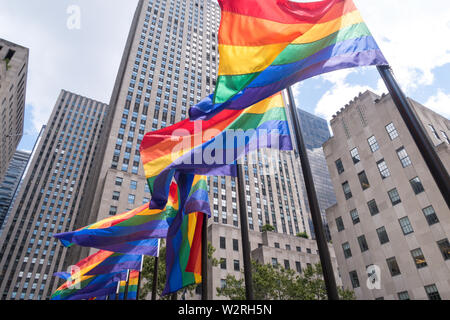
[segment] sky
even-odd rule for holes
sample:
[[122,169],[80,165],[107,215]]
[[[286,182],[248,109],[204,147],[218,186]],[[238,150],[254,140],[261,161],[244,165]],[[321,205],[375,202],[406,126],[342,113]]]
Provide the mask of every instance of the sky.
[[[19,149],[31,150],[42,125],[46,124],[61,89],[67,90],[108,104],[137,1],[136,0],[0,0],[0,37],[30,48],[24,134]],[[407,95],[450,119],[450,7],[447,0],[354,0],[364,19],[394,71],[396,78]],[[374,66],[334,72],[303,81],[293,87],[298,107],[328,120],[341,108],[361,92],[369,90],[379,94],[388,92]],[[75,24],[73,17],[79,14],[80,25]]]

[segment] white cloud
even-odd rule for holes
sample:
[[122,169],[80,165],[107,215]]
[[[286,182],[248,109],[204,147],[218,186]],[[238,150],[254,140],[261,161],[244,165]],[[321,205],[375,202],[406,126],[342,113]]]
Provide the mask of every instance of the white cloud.
[[438,90],[438,93],[434,96],[430,97],[426,103],[425,102],[425,106],[438,113],[450,119],[450,94],[445,94],[442,90]]

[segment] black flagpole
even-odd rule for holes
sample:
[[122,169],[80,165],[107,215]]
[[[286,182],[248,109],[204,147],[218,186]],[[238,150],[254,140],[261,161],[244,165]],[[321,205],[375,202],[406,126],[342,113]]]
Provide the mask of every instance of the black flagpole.
[[157,292],[158,273],[159,258],[160,257],[156,256],[154,258],[154,270],[152,288],[152,300],[156,300]]
[[441,160],[437,154],[433,146],[421,124],[417,118],[410,103],[399,86],[394,77],[390,66],[376,66],[394,102],[406,125],[409,131],[428,167],[448,207],[450,207],[450,180],[449,175]]
[[287,88],[289,100],[289,109],[291,114],[291,118],[293,123],[295,139],[297,143],[297,147],[300,157],[302,170],[312,219],[314,230],[316,237],[323,274],[329,300],[339,300],[338,290],[336,284],[330,255],[327,240],[325,234],[320,210],[309,160],[306,149],[304,139],[302,134],[301,125],[296,107],[294,98],[291,87]]
[[208,228],[208,216],[206,213],[203,215],[202,234],[202,239],[201,256],[202,254],[201,262],[202,272],[201,270],[202,280],[202,284],[201,288],[202,288],[201,300],[208,300],[207,276],[208,274],[207,270],[208,264],[208,234],[207,236]]
[[239,199],[239,210],[240,214],[242,251],[243,255],[244,270],[244,274],[246,294],[246,300],[254,300],[254,296],[252,276],[251,254],[249,236],[248,224],[246,204],[245,185],[243,171],[243,166],[240,162],[237,166],[237,176]]

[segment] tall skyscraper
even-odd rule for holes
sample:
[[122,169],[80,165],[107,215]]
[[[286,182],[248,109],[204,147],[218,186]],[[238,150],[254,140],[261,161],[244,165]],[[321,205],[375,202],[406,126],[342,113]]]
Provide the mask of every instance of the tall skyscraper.
[[[336,203],[336,197],[335,195],[322,146],[330,137],[330,133],[327,121],[324,119],[311,114],[298,108],[299,117],[310,163],[318,201],[324,224],[327,238],[331,240],[329,229],[326,218],[326,214],[325,210]],[[309,214],[309,207],[308,200],[305,188],[302,188],[303,194]],[[311,217],[308,220],[312,235],[313,238],[315,238],[314,230]]]
[[[188,109],[214,90],[219,62],[217,37],[220,21],[220,8],[217,2],[212,0],[140,0],[132,24],[110,102],[110,109],[85,195],[76,226],[81,227],[104,218],[129,210],[149,201],[150,195],[140,159],[139,147],[145,133],[168,126],[186,118]],[[261,229],[266,224],[273,226],[276,232],[285,235],[294,242],[299,240],[297,234],[304,232],[311,237],[305,205],[300,195],[302,181],[299,174],[299,163],[292,153],[283,153],[279,156],[271,156],[261,151],[254,155],[256,162],[247,160],[245,167],[246,200],[252,251],[263,243]],[[236,179],[229,177],[209,177],[209,187],[212,217],[210,221],[209,234],[210,240],[215,247],[219,248],[220,237],[227,235],[240,243],[240,226],[238,216],[238,202]],[[224,272],[233,272],[240,276],[239,271],[229,269],[211,268],[209,275],[209,298],[214,298]],[[70,251],[70,257],[65,264],[70,265],[87,256],[91,250],[87,248],[73,247]],[[227,249],[219,249],[216,254],[219,259],[228,255],[237,261],[242,261],[241,250],[228,246]],[[300,255],[314,255],[311,261],[318,257],[312,240],[306,240],[311,242],[308,246],[310,252],[293,254],[291,265],[304,260]],[[262,166],[270,166],[275,163],[278,170],[268,174],[262,171]],[[273,246],[272,240],[266,240],[266,246]]]
[[23,47],[0,38],[0,151],[0,181],[3,179],[11,159],[14,154],[23,134],[24,116],[28,63],[28,58],[29,50]]
[[15,193],[19,185],[28,162],[31,154],[28,152],[22,151],[18,150],[20,151],[16,151],[11,160],[3,180],[0,184],[0,229],[4,222]]
[[[367,90],[344,107],[333,117],[331,124],[334,136],[324,144],[324,150],[337,198],[337,204],[326,210],[336,254],[344,286],[354,290],[358,299],[450,299],[450,220],[449,209],[403,120],[389,95],[378,96]],[[446,168],[450,169],[450,150],[449,145],[450,121],[410,99],[413,109]]]
[[82,196],[90,171],[105,116],[107,112],[107,105],[63,90],[59,96],[44,132],[40,140],[0,240],[0,287],[1,299],[17,299],[36,300],[47,299],[56,288],[57,282],[52,274],[64,270],[66,250],[52,235],[74,229],[74,223],[79,211]]

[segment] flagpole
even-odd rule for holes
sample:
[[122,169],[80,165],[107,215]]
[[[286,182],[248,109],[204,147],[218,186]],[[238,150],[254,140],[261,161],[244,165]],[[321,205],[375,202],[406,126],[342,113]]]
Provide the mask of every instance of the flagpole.
[[159,258],[160,242],[162,240],[158,239],[158,252],[156,256],[154,258],[154,269],[152,287],[152,296],[151,300],[156,300],[157,292],[158,273]]
[[250,246],[248,224],[246,204],[245,187],[244,177],[243,172],[243,167],[242,163],[237,163],[237,176],[239,200],[239,210],[240,214],[242,251],[243,255],[244,273],[246,296],[246,300],[254,300],[254,296],[252,276],[251,254],[251,250]]
[[300,157],[302,170],[309,204],[317,244],[325,283],[329,300],[339,300],[339,297],[330,256],[327,239],[326,238],[320,210],[309,160],[302,132],[298,113],[296,109],[295,101],[291,87],[287,88],[289,103],[289,108],[293,124],[294,134],[296,139],[297,147]]
[[127,275],[125,288],[124,295],[124,300],[127,300],[128,296],[128,290],[130,275],[130,271],[128,268],[127,273]]
[[205,212],[203,215],[202,234],[202,239],[201,256],[202,254],[201,262],[202,272],[201,270],[202,278],[202,289],[201,300],[208,300],[208,296],[207,279],[208,274],[207,270],[208,264],[208,234],[207,236],[208,228],[208,216]]
[[141,277],[143,268],[144,256],[145,255],[142,255],[141,262],[141,264],[138,276],[138,280],[136,296],[136,300],[139,300],[140,287],[141,283]]
[[118,281],[117,286],[115,300],[119,300],[120,286],[120,281]]
[[443,197],[446,202],[448,207],[450,207],[450,180],[449,175],[441,160],[437,154],[433,145],[429,139],[422,125],[415,114],[413,108],[401,89],[394,76],[390,66],[377,66],[378,71],[383,79],[390,94],[409,131],[419,150]]

